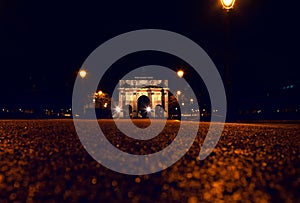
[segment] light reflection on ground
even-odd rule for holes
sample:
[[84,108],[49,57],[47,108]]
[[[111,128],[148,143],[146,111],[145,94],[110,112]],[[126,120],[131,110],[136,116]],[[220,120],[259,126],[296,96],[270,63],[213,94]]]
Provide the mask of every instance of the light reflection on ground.
[[[112,202],[195,202],[230,202],[234,201],[253,202],[287,201],[295,202],[300,201],[300,193],[297,194],[300,184],[300,127],[296,124],[226,124],[224,132],[216,148],[210,156],[203,161],[198,160],[199,144],[203,142],[209,123],[201,123],[198,137],[188,153],[170,168],[156,174],[141,176],[132,176],[120,174],[105,168],[91,158],[83,148],[76,134],[71,120],[30,120],[8,121],[0,121],[0,202],[7,200],[25,202],[93,202],[105,201]],[[169,121],[166,128],[161,135],[148,141],[138,141],[120,134],[115,129],[110,120],[100,122],[100,126],[106,131],[108,139],[119,149],[136,154],[152,153],[161,149],[168,145],[176,135],[179,123],[175,121]],[[140,126],[147,125],[147,122],[134,121]]]

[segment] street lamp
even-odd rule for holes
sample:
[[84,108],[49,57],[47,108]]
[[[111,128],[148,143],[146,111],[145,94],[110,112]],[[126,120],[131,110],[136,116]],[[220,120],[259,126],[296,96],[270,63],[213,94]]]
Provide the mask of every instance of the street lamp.
[[180,99],[181,91],[179,90],[175,93],[177,93],[177,101],[180,106]]
[[79,74],[82,79],[86,77],[87,73],[85,70],[81,70],[80,69]]
[[230,17],[232,12],[229,11],[232,11],[235,3],[235,0],[220,0],[221,3],[223,7],[223,9],[227,11],[227,15],[225,16],[226,20],[226,26],[225,24],[227,36],[227,56],[226,73],[226,77],[225,75],[226,81],[226,85],[228,86],[230,85],[232,81],[230,79],[230,72],[229,68],[231,55],[230,40],[231,42],[230,31],[231,30],[230,27],[231,27],[230,22]]
[[235,1],[236,0],[221,0],[221,3],[224,9],[226,9],[228,11],[233,8]]
[[[81,81],[81,86],[83,86],[84,82],[83,78],[84,79],[86,77],[87,73],[84,69],[81,69],[78,73],[82,80]],[[87,104],[85,104],[86,102],[86,98],[84,97],[82,101],[83,102],[82,106],[83,104],[83,112],[81,113],[86,114],[86,108],[88,108]],[[93,104],[95,101],[93,97],[93,99]],[[88,96],[88,100],[90,99]],[[89,103],[91,102],[89,101],[88,101]]]
[[227,23],[226,27],[227,31],[227,54],[226,52],[227,57],[226,72],[225,79],[226,83],[227,95],[227,103],[229,111],[235,108],[232,103],[232,94],[232,80],[230,76],[230,69],[231,53],[231,43],[230,30],[231,25],[230,24],[230,20],[232,12],[235,2],[235,0],[220,0],[224,10],[226,10],[226,14],[228,14],[225,16]]
[[177,71],[177,73],[178,77],[182,78],[184,74],[184,71],[182,70],[181,70]]

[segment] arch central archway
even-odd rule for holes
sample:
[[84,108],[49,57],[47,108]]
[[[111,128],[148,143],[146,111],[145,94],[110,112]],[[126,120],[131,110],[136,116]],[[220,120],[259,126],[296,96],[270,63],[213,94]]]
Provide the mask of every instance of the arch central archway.
[[150,101],[149,97],[148,97],[144,95],[143,95],[139,97],[137,102],[138,106],[138,114],[140,114],[142,118],[144,118],[148,117],[146,108],[149,106],[150,106]]

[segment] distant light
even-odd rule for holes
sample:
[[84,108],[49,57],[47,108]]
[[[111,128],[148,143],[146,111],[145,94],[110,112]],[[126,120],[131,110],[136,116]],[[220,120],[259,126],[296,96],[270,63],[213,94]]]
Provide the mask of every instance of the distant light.
[[146,109],[147,112],[151,112],[151,107],[148,106]]
[[178,90],[177,93],[177,95],[180,95],[181,93],[182,92]]
[[86,77],[87,73],[85,70],[80,70],[79,74],[82,79]]
[[278,109],[277,112],[278,113],[281,111]]
[[102,91],[98,91],[98,94],[99,96],[103,94],[103,92]]
[[121,111],[121,109],[118,105],[115,109],[117,113],[120,113]]
[[184,74],[184,71],[182,70],[181,70],[177,71],[177,73],[178,77],[182,78]]
[[262,110],[258,110],[257,112],[258,114],[262,112]]
[[104,106],[104,108],[107,108],[107,103],[105,103]]
[[233,8],[235,1],[236,0],[221,0],[222,5],[224,9],[228,10]]
[[191,102],[195,101],[191,98],[190,101]]
[[182,103],[182,106],[186,105],[184,104],[186,103]]

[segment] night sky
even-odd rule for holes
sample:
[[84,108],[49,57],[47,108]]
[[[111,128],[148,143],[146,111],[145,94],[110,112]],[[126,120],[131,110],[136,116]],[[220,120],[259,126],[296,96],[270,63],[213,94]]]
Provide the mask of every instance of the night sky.
[[115,36],[132,30],[153,28],[173,31],[186,36],[200,45],[211,57],[224,79],[229,50],[231,54],[230,61],[230,76],[235,96],[253,95],[259,92],[270,91],[284,85],[299,82],[299,35],[299,7],[292,0],[286,5],[281,5],[280,1],[262,0],[236,0],[235,9],[229,14],[222,10],[218,0],[164,1],[96,1],[99,3],[66,1],[30,1],[0,0],[0,58],[1,62],[0,99],[0,105],[30,106],[67,106],[71,104],[72,89],[77,72],[88,55],[103,42]]

